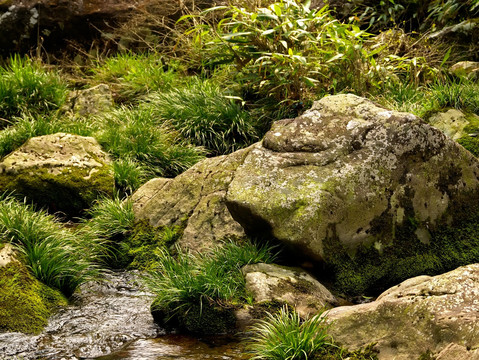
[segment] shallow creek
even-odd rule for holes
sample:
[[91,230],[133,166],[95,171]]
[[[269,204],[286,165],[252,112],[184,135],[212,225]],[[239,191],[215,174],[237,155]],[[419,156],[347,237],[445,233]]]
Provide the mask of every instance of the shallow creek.
[[187,360],[219,359],[230,360],[244,359],[243,349],[238,342],[223,338],[216,338],[200,340],[185,336],[167,335],[154,323],[149,310],[153,295],[142,290],[137,276],[133,273],[108,274],[105,282],[85,284],[70,306],[62,309],[51,318],[47,327],[40,335],[32,336],[16,333],[0,333],[0,359],[92,359],[111,360],[115,359],[156,360],[166,359]]

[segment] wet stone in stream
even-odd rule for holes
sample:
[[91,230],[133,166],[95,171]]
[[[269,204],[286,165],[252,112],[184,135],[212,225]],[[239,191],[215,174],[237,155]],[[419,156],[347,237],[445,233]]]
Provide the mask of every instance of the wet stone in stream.
[[135,340],[153,338],[159,335],[161,331],[153,321],[149,308],[154,296],[144,291],[139,286],[138,276],[133,273],[107,274],[105,282],[85,284],[71,305],[61,310],[51,318],[48,325],[40,335],[32,336],[16,333],[0,333],[0,359],[65,359],[92,358],[109,354]]

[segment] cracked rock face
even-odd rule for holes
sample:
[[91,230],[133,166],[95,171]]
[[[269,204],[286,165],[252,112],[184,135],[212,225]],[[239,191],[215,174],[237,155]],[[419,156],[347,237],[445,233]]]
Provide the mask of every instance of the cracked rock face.
[[454,220],[455,213],[450,210],[452,205],[461,202],[461,197],[477,192],[479,185],[479,165],[474,157],[442,133],[411,114],[390,111],[378,106],[366,99],[348,94],[326,97],[314,103],[313,107],[300,117],[276,122],[261,143],[255,144],[236,171],[227,193],[227,205],[233,217],[250,233],[267,232],[313,259],[325,260],[325,241],[339,242],[350,255],[360,246],[373,246],[379,251],[393,243],[397,229],[413,218],[417,229],[411,235],[411,240],[427,243],[431,240],[430,231],[440,225]]
[[179,240],[179,244],[182,248],[197,251],[209,250],[213,245],[226,238],[239,238],[245,236],[244,230],[231,216],[226,207],[224,199],[229,185],[238,166],[242,163],[251,148],[240,150],[230,155],[207,159],[197,164],[187,171],[173,179],[152,179],[135,192],[132,197],[136,220],[147,220],[151,226],[157,227],[166,226],[185,226],[183,236]]
[[403,360],[416,359],[428,350],[435,355],[439,354],[438,359],[451,359],[454,353],[454,359],[478,359],[479,337],[479,264],[472,264],[435,277],[421,276],[409,279],[381,294],[376,301],[366,304],[333,308],[328,313],[328,319],[331,323],[329,331],[334,339],[348,348],[358,348],[376,341],[380,360]]
[[60,211],[71,216],[75,216],[90,205],[100,195],[112,195],[114,182],[110,169],[110,160],[108,154],[103,151],[97,141],[93,138],[61,133],[30,138],[25,144],[4,158],[0,165],[0,191],[13,191],[25,196],[39,205],[47,208],[52,212]]

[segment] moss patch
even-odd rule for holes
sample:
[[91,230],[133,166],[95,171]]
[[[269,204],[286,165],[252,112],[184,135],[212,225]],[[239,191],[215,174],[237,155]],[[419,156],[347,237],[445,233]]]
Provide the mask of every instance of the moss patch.
[[143,220],[137,223],[126,238],[118,242],[115,250],[113,267],[118,268],[126,268],[142,270],[155,270],[156,254],[158,250],[170,246],[176,242],[182,235],[188,219],[183,219],[180,225],[169,227],[160,227],[156,228],[150,225],[147,220]]
[[[420,275],[435,275],[449,271],[461,266],[479,262],[479,205],[472,205],[470,201],[463,200],[462,205],[450,210],[456,213],[456,218],[462,220],[446,226],[446,218],[436,230],[430,231],[431,239],[429,243],[423,243],[414,237],[418,222],[412,217],[406,220],[402,226],[396,228],[396,235],[394,241],[380,252],[373,246],[360,248],[352,258],[337,240],[329,239],[325,244],[326,261],[329,265],[326,272],[333,277],[334,286],[338,292],[353,296],[367,294],[376,295],[384,290],[409,278]],[[469,199],[477,199],[475,195]]]
[[21,172],[16,174],[6,173],[0,174],[0,191],[12,191],[26,197],[31,201],[41,207],[48,209],[50,213],[62,212],[71,217],[82,215],[83,210],[89,208],[94,201],[101,195],[112,196],[114,188],[114,181],[112,175],[107,171],[103,169],[89,174],[88,170],[77,168],[64,169],[60,174],[53,174],[44,168]]
[[48,318],[54,309],[61,305],[66,305],[67,302],[60,292],[52,289],[43,284],[34,278],[25,267],[18,262],[14,261],[5,266],[0,268],[0,331],[21,332],[29,334],[38,334],[47,324]]

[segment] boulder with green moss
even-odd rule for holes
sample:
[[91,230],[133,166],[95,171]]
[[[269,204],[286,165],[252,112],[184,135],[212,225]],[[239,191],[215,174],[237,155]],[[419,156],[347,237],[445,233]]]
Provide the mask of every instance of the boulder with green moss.
[[110,158],[101,148],[97,141],[93,138],[61,133],[30,138],[26,143],[3,159],[0,163],[0,191],[13,191],[24,196],[40,206],[46,208],[51,212],[62,212],[69,216],[78,216],[82,211],[90,206],[94,200],[103,195],[112,195],[114,187],[114,180],[110,168]]
[[250,151],[250,147],[228,155],[204,160],[185,172],[173,179],[154,179],[147,183],[135,192],[132,197],[136,220],[147,220],[152,227],[170,227],[179,226],[183,228],[183,233],[178,242],[182,248],[198,251],[210,249],[214,243],[226,238],[239,238],[245,235],[243,229],[231,216],[225,204],[226,192],[236,170]]
[[[423,359],[438,359],[452,359],[450,354],[456,354],[455,359],[474,359],[478,357],[479,339],[479,330],[478,326],[479,316],[477,300],[479,285],[479,263],[459,268],[448,273],[434,277],[422,276],[409,279],[381,294],[376,301],[366,304],[338,307],[330,310],[326,315],[331,325],[328,331],[335,341],[350,349],[359,348],[376,341],[376,348],[380,351],[378,356],[380,360],[401,360],[420,359],[421,354]],[[431,357],[424,357],[428,352]]]
[[[474,241],[474,235],[466,233],[477,221],[479,193],[479,162],[475,157],[441,132],[413,115],[389,110],[356,95],[347,94],[327,97],[314,103],[312,108],[299,117],[276,122],[261,143],[255,144],[236,171],[227,192],[227,205],[233,217],[250,233],[268,233],[318,264],[326,264],[339,290],[352,294],[360,294],[368,290],[385,288],[413,276],[424,273],[436,273],[479,260],[479,252],[467,250]],[[448,229],[461,228],[462,236],[449,236]]]
[[21,332],[29,334],[35,334],[40,332],[47,324],[49,317],[57,307],[68,304],[66,300],[59,291],[51,289],[34,278],[24,265],[19,261],[11,245],[7,244],[0,251],[0,332]]

